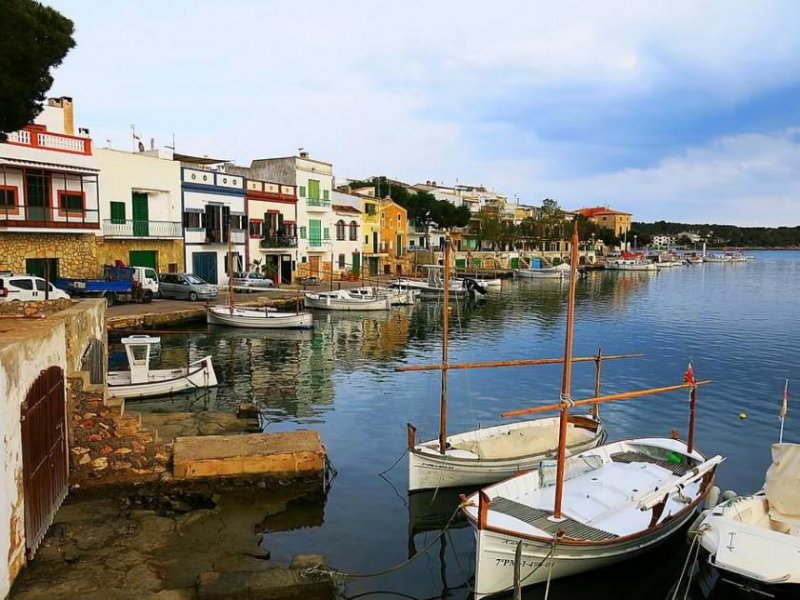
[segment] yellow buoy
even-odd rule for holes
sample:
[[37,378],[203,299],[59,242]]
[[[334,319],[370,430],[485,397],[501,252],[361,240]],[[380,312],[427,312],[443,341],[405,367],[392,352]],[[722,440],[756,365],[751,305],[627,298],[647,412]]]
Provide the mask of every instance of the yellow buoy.
[[747,419],[747,414],[743,412],[740,412],[738,416],[739,416],[739,419],[743,420]]

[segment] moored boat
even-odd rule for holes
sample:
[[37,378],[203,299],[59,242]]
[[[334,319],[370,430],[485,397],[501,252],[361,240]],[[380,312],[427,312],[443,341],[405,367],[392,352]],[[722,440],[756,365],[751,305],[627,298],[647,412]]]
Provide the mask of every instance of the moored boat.
[[658,270],[658,268],[655,263],[639,258],[612,258],[605,261],[605,269],[612,271],[637,271],[654,272]]
[[130,371],[109,371],[107,381],[110,395],[122,398],[142,398],[171,395],[193,389],[213,387],[217,385],[217,380],[210,355],[191,363],[186,367],[170,369],[150,369],[149,364],[152,345],[160,344],[160,338],[144,335],[133,335],[122,339],[130,367]]
[[391,300],[385,296],[375,298],[369,297],[362,297],[350,294],[345,290],[338,290],[334,291],[314,293],[306,292],[304,301],[306,307],[315,309],[345,311],[379,311],[391,309]]
[[698,536],[694,542],[699,544],[709,564],[733,585],[752,592],[753,597],[782,598],[797,598],[800,594],[800,444],[779,443],[772,446],[773,461],[767,472],[765,485],[762,490],[752,495],[738,496],[727,500],[706,512],[690,532],[691,537]]
[[207,306],[206,313],[206,320],[208,324],[242,328],[265,329],[308,329],[313,327],[313,314],[306,312],[283,312],[268,308],[250,307],[236,307],[231,305]]
[[403,306],[414,305],[417,301],[420,294],[420,290],[411,288],[407,289],[398,289],[374,286],[372,287],[347,288],[347,292],[352,295],[357,297],[375,299],[377,298],[388,297],[392,306]]
[[566,263],[562,263],[558,265],[547,267],[533,267],[522,269],[513,269],[513,273],[515,277],[523,278],[544,279],[562,279],[570,277],[570,266]]

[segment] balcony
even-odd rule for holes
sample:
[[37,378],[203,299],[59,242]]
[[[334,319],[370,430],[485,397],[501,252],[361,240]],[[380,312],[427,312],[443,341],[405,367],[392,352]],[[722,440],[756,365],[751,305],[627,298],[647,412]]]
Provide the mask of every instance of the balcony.
[[308,197],[310,198],[306,198],[306,204],[308,209],[312,209],[324,210],[330,207],[331,203],[330,200],[317,198],[312,198]]
[[131,220],[110,219],[103,221],[103,233],[105,237],[112,238],[175,238],[179,239],[183,237],[182,222]]
[[295,248],[297,247],[297,237],[277,236],[265,237],[260,241],[259,245],[261,249],[272,249]]
[[91,138],[86,138],[54,133],[42,132],[31,129],[24,129],[19,131],[13,132],[8,135],[7,143],[22,146],[82,155],[91,155]]
[[68,230],[72,232],[79,230],[100,230],[100,221],[97,209],[74,210],[62,208],[55,208],[23,205],[12,210],[0,209],[0,229],[26,229],[39,228],[48,230]]
[[[205,229],[205,244],[227,244],[228,240],[227,231],[221,231],[217,229]],[[243,230],[232,230],[231,232],[233,244],[245,244],[246,232]]]
[[313,251],[313,249],[318,248],[321,250],[323,247],[330,246],[332,242],[330,239],[310,238],[308,241],[309,250]]

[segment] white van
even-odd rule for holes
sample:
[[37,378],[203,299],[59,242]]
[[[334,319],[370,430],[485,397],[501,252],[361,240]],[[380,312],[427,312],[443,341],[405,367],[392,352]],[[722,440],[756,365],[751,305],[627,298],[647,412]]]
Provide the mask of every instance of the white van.
[[0,272],[0,302],[15,301],[30,301],[34,300],[38,301],[45,300],[47,291],[47,296],[48,300],[67,299],[71,297],[65,292],[57,288],[51,283],[40,277],[26,274],[17,274],[5,272]]

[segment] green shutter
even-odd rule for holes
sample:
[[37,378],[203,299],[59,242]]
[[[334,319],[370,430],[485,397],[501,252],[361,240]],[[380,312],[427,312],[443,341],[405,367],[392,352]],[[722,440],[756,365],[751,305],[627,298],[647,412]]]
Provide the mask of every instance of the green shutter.
[[329,194],[330,194],[329,190],[323,190],[323,199],[327,201],[329,201]]
[[111,216],[111,222],[115,224],[124,224],[126,219],[126,206],[124,202],[115,202],[110,202]]
[[300,239],[306,239],[306,228],[305,226],[301,226],[299,229],[299,235]]
[[323,239],[328,240],[330,240],[330,232],[328,227],[324,227],[326,228],[323,228]]
[[306,195],[306,190],[305,186],[300,186],[299,189],[299,196],[301,197],[305,197]]
[[309,219],[309,242],[310,246],[321,246],[322,240],[322,233],[321,220],[315,219]]
[[308,197],[314,199],[320,199],[320,182],[317,180],[308,179]]

